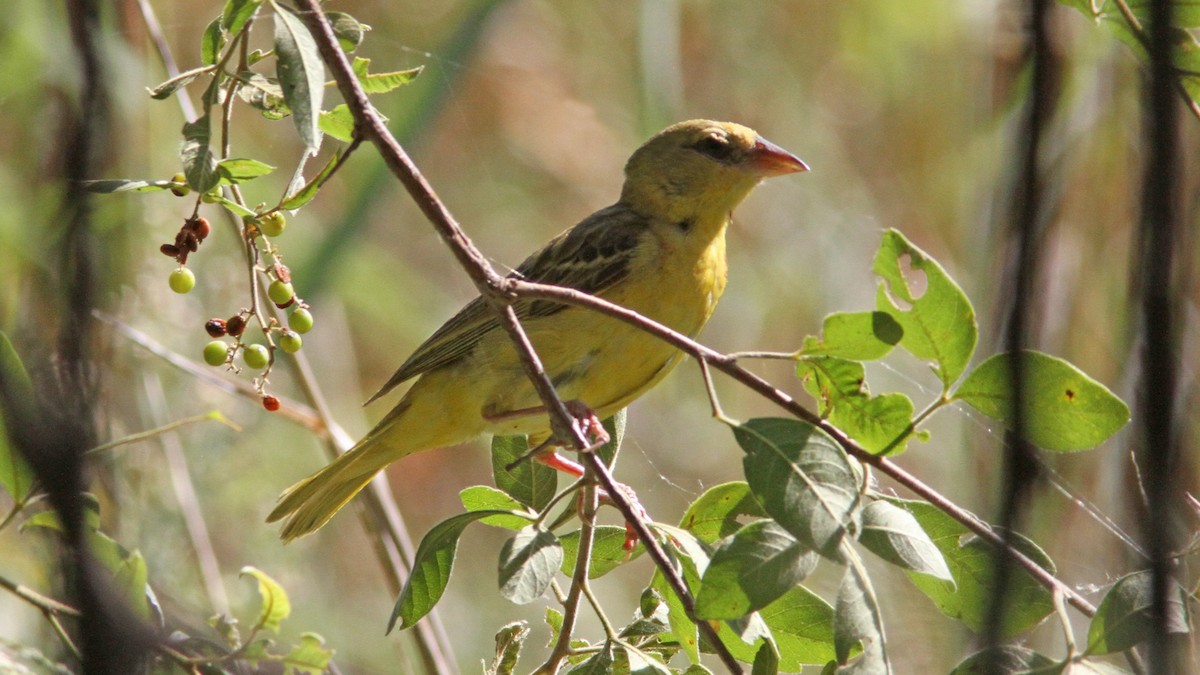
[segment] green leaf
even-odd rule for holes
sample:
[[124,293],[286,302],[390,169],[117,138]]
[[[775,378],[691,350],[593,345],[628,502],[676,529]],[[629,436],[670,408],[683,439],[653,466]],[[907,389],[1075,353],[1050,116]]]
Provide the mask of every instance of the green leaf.
[[839,669],[838,673],[891,673],[886,652],[886,643],[880,611],[869,579],[860,563],[847,566],[839,588],[835,612],[834,641],[837,659],[842,664],[847,664],[856,645],[862,644],[862,650],[852,667]]
[[[19,425],[33,419],[35,414],[34,408],[35,396],[33,385],[20,357],[6,334],[0,330],[0,409],[0,429],[7,429],[8,425]],[[32,469],[9,441],[10,435],[6,432],[0,434],[0,484],[12,498],[15,504],[22,504],[28,497],[35,479]]]
[[747,525],[734,535],[726,540],[714,551],[695,600],[696,618],[713,620],[738,618],[765,607],[802,581],[816,568],[819,558],[816,553],[806,549],[784,529],[771,520],[760,520]]
[[334,155],[320,172],[300,189],[282,201],[278,208],[291,211],[298,209],[313,199],[316,195],[322,183],[332,172],[337,165],[341,155],[341,151],[337,151]]
[[221,206],[235,215],[241,217],[257,218],[259,214],[235,202],[220,195],[213,195],[213,203]]
[[[954,583],[911,572],[907,573],[911,582],[932,600],[942,613],[961,622],[973,631],[981,632],[987,620],[995,577],[995,548],[969,531],[965,526],[926,502],[888,498],[887,500],[911,513],[941,552]],[[1051,593],[1021,568],[1014,568],[1009,578],[1009,588],[1001,634],[1001,639],[1009,639],[1040,623],[1053,609]],[[1020,534],[1009,537],[1013,546],[1052,574],[1055,570],[1053,561],[1034,543]]]
[[[495,510],[506,511],[504,515],[492,516],[479,521],[486,525],[517,531],[527,527],[536,517],[525,512],[524,506],[504,493],[488,486],[473,486],[463,489],[459,494],[461,502],[468,512],[488,510]],[[523,515],[508,515],[511,513],[517,513]]]
[[275,47],[278,63],[276,74],[286,101],[293,114],[292,118],[301,140],[310,154],[315,155],[321,140],[321,133],[318,127],[318,121],[321,110],[324,88],[324,65],[314,39],[302,21],[289,10],[272,1],[275,12]]
[[896,454],[904,450],[911,435],[910,430],[914,410],[911,400],[903,394],[893,393],[871,396],[865,380],[865,373],[862,363],[837,357],[802,357],[797,363],[797,374],[802,380],[807,391],[817,399],[823,417],[857,441],[865,448],[874,453]]
[[[666,535],[668,545],[665,549],[669,557],[673,558],[674,566],[679,569],[688,588],[694,593],[709,562],[709,554],[704,544],[688,532],[654,523],[653,527]],[[649,586],[656,591],[667,605],[667,615],[672,634],[692,663],[700,662],[699,639],[697,628],[661,571],[656,569]]]
[[[1102,384],[1094,380],[1067,361],[1036,351],[1022,351],[1020,358],[1025,380],[1024,423],[1028,440],[1038,446],[1051,451],[1077,451],[1092,448],[1109,438],[1128,422],[1131,413],[1125,403]],[[1011,375],[1014,355],[1010,352],[992,356],[972,371],[954,394],[954,398],[964,401],[984,414],[1003,421],[1011,421],[1014,413],[1014,400]]]
[[755,499],[747,483],[738,481],[714,486],[704,493],[690,505],[681,520],[680,527],[692,532],[699,540],[710,544],[733,534],[741,528],[743,524],[737,521],[738,516],[765,517],[766,513]]
[[238,74],[238,83],[236,87],[236,93],[240,98],[253,107],[261,111],[265,118],[276,120],[291,114],[291,110],[284,101],[282,89],[277,80],[252,71],[244,71]]
[[863,546],[885,560],[902,568],[954,583],[953,578],[940,551],[910,512],[885,500],[874,500],[863,509],[863,527],[859,540]]
[[615,672],[613,666],[614,662],[613,644],[606,642],[603,648],[592,656],[567,672],[567,675],[610,675]]
[[[1060,672],[1055,661],[1030,649],[1014,645],[1000,645],[976,652],[955,666],[949,675],[1030,675],[1035,672],[1051,675]],[[1076,672],[1072,668],[1071,673]]]
[[860,477],[838,444],[820,429],[799,420],[780,418],[759,418],[734,427],[735,438],[747,454],[743,461],[746,478],[752,492],[769,515],[807,547],[841,562],[840,544],[857,519]]
[[512,675],[515,671],[521,649],[531,632],[526,621],[517,621],[504,625],[495,635],[495,656],[486,671],[489,675]]
[[610,469],[614,467],[617,454],[623,441],[626,427],[626,409],[622,409],[601,423],[611,439],[594,451]]
[[423,66],[406,70],[381,73],[369,73],[370,59],[355,57],[352,68],[365,92],[370,95],[375,94],[386,93],[412,82],[422,72]]
[[974,309],[961,289],[948,275],[938,262],[910,242],[898,230],[890,229],[885,233],[873,266],[874,272],[881,277],[876,298],[877,309],[891,315],[904,331],[899,345],[918,358],[933,361],[933,369],[947,390],[963,372],[975,349],[978,335]]
[[282,658],[285,672],[291,675],[296,673],[308,675],[321,675],[327,671],[329,664],[333,657],[334,651],[325,647],[324,639],[320,635],[310,632],[306,632],[301,635],[300,641]]
[[156,181],[132,179],[103,179],[82,181],[82,185],[90,192],[104,194],[127,192],[155,192],[169,189],[177,185],[171,180],[160,180]]
[[540,598],[548,588],[563,560],[563,550],[554,534],[536,525],[530,525],[505,542],[500,553],[499,566],[500,595],[517,604],[527,604]]
[[821,664],[835,658],[834,641],[834,608],[813,592],[802,586],[795,586],[759,612],[760,617],[769,628],[779,650],[782,670],[789,672],[799,671],[803,666]]
[[338,141],[349,143],[353,141],[355,126],[355,121],[349,107],[345,104],[340,104],[328,111],[321,111],[319,118],[319,127],[322,132]]
[[389,634],[396,626],[398,620],[400,629],[409,628],[429,612],[436,604],[444,592],[452,570],[459,538],[466,526],[474,522],[490,516],[512,514],[501,510],[485,510],[456,515],[436,525],[427,532],[420,543],[412,565],[412,571],[395,605],[387,627]]
[[222,13],[222,26],[228,34],[235,35],[240,32],[258,9],[263,0],[228,0]]
[[850,313],[834,313],[826,316],[823,322],[821,337],[811,336],[805,338],[800,354],[808,356],[830,356],[861,361],[881,359],[903,338],[903,327],[887,313],[880,311]]
[[261,598],[260,613],[256,623],[259,628],[278,633],[282,621],[290,615],[291,607],[287,594],[281,586],[269,576],[263,572],[251,566],[245,566],[239,571],[239,576],[243,577],[248,576],[253,577],[258,583],[258,590]]
[[334,11],[326,14],[335,35],[342,50],[348,53],[353,53],[362,42],[369,28],[347,13]]
[[248,181],[261,176],[266,175],[274,171],[275,167],[253,159],[237,158],[232,158],[218,162],[217,169],[222,183],[229,184],[236,184]]
[[[1104,596],[1089,627],[1087,653],[1092,654],[1108,654],[1128,650],[1150,638],[1156,629],[1153,607],[1153,580],[1150,571],[1140,571],[1125,576],[1118,580]],[[1178,584],[1171,582],[1169,587],[1165,628],[1168,635],[1181,635],[1190,633],[1186,603],[1186,593]]]
[[[610,526],[597,526],[594,531],[594,538],[588,576],[589,579],[599,578],[621,565],[639,557],[646,550],[640,544],[631,551],[624,550],[626,531],[624,527]],[[578,552],[580,534],[579,529],[563,535],[560,539],[564,555],[561,570],[568,577],[573,574]]]
[[555,470],[531,458],[520,461],[511,470],[506,468],[527,454],[529,450],[525,436],[494,436],[491,445],[492,468],[496,486],[522,504],[539,512],[549,504],[557,489],[558,478]]
[[213,72],[214,68],[211,66],[203,66],[186,71],[178,75],[161,83],[155,87],[147,90],[153,100],[164,100],[168,98],[181,88],[186,86],[202,75]]
[[206,114],[195,121],[185,123],[182,130],[183,142],[181,146],[180,155],[188,185],[194,190],[202,193],[207,192],[218,184],[219,177],[216,171],[216,161],[210,148],[210,117]]
[[628,668],[627,672],[631,675],[670,675],[671,671],[659,660],[649,653],[642,651],[627,643],[617,646],[618,652],[624,655]]
[[751,675],[778,675],[780,668],[780,659],[778,651],[774,644],[769,641],[763,641],[754,658],[752,666]]
[[219,58],[220,54],[226,43],[226,36],[221,25],[223,17],[218,17],[207,25],[202,35],[201,42],[201,63],[205,66],[212,66],[216,64]]

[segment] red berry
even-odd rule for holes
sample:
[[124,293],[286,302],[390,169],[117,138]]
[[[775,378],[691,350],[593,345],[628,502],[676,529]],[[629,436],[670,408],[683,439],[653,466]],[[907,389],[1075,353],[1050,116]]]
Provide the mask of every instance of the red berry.
[[226,332],[230,335],[236,337],[240,336],[243,332],[245,327],[245,319],[240,315],[236,315],[226,320]]
[[211,227],[208,221],[204,217],[199,217],[188,222],[188,226],[198,239],[202,241],[211,233]]
[[207,321],[205,325],[206,332],[212,337],[217,338],[224,336],[227,332],[226,321],[215,318]]
[[262,402],[263,406],[267,411],[274,412],[280,408],[280,402],[276,397],[269,395],[263,397]]

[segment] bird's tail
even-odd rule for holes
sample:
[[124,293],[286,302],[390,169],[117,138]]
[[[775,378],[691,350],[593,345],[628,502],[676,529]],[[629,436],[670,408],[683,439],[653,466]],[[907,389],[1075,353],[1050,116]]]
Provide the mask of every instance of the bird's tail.
[[267,518],[267,523],[287,518],[280,535],[285,542],[304,536],[320,528],[368,484],[378,472],[384,468],[391,458],[368,452],[368,442],[364,442],[352,450],[340,456],[324,468],[287,489],[281,496],[277,505]]

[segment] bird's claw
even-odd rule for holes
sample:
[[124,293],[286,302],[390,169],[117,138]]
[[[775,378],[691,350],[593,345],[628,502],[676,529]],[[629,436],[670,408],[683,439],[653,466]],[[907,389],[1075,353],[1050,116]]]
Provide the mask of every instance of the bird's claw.
[[[617,488],[635,513],[637,517],[646,523],[653,522],[646,510],[640,503],[634,490],[628,485],[621,483],[615,483]],[[627,552],[631,552],[639,540],[639,536],[631,521],[627,520],[625,524],[626,537],[622,548]],[[611,496],[606,490],[600,490],[599,496],[602,503],[616,506]]]
[[581,401],[577,400],[563,402],[565,407],[572,417],[572,430],[589,441],[593,448],[601,446],[609,442],[610,436],[599,418],[593,410]]

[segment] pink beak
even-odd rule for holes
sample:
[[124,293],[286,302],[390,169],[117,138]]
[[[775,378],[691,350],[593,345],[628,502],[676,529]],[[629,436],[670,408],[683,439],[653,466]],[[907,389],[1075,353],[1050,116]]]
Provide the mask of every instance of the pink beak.
[[798,157],[760,136],[756,138],[756,142],[749,163],[753,170],[764,177],[772,177],[791,173],[809,171],[809,166]]

